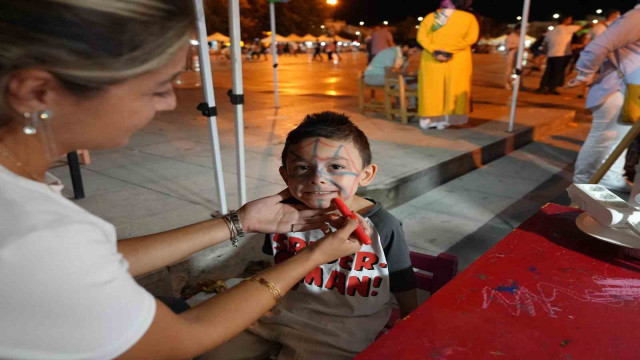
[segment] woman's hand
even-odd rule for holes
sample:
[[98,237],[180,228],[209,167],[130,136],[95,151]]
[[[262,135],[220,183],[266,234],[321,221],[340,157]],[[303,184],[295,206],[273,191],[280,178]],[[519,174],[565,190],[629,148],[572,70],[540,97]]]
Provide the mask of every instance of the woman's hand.
[[[323,264],[337,259],[342,257],[356,253],[361,248],[361,244],[356,237],[352,234],[361,220],[360,226],[366,224],[363,218],[358,215],[358,221],[345,217],[335,218],[331,220],[331,224],[338,229],[334,232],[327,232],[325,236],[305,249],[313,249],[314,253],[317,254],[318,264]],[[372,232],[368,226],[364,229],[368,233]]]
[[275,195],[266,197],[252,201],[242,206],[238,211],[240,222],[243,227],[245,232],[266,233],[273,234],[293,231],[306,231],[321,228],[332,218],[327,214],[334,209],[310,209],[306,206],[301,204],[285,204],[281,201],[291,197],[290,190],[286,189]]

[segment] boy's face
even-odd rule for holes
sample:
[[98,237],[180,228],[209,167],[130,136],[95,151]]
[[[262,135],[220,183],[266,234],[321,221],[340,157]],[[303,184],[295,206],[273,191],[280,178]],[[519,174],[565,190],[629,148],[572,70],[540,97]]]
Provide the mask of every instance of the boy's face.
[[318,137],[307,139],[300,143],[290,147],[287,157],[286,168],[280,167],[280,173],[293,196],[311,208],[327,208],[331,206],[330,200],[339,196],[349,205],[359,186],[366,186],[372,181],[376,171],[376,165],[368,165],[363,169],[360,153],[351,141],[341,141]]

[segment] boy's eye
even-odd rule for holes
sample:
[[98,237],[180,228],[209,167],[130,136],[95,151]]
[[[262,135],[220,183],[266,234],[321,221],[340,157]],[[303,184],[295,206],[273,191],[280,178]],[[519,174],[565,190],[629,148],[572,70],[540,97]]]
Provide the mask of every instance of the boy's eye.
[[332,170],[340,170],[345,169],[345,166],[337,164],[334,164],[330,165],[330,167]]
[[309,166],[305,165],[296,165],[293,170],[296,171],[304,171],[308,170]]

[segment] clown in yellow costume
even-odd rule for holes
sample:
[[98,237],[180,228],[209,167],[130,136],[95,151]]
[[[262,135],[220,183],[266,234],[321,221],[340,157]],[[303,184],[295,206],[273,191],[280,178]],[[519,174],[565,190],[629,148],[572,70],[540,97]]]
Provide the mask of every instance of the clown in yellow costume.
[[478,40],[479,28],[475,15],[460,9],[467,9],[471,4],[471,0],[443,0],[440,9],[427,15],[422,22],[418,31],[417,41],[425,49],[422,53],[418,81],[418,113],[420,117],[420,127],[444,129],[450,124],[458,124],[467,122],[471,95],[472,61],[471,46]]

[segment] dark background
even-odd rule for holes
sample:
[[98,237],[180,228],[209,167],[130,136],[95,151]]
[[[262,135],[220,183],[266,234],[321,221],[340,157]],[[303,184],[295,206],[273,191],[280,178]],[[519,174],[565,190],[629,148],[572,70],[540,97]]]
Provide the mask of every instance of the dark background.
[[[365,25],[370,26],[386,20],[392,24],[398,22],[409,16],[417,17],[426,15],[438,7],[440,0],[338,0],[338,5],[336,9],[336,18],[345,20],[350,24],[357,25],[359,21],[365,21]],[[609,8],[616,8],[624,12],[629,10],[637,4],[637,0],[531,0],[531,12],[530,17],[532,21],[551,21],[553,13],[572,15],[577,19],[583,19],[586,15],[595,14],[596,8],[605,11]],[[523,0],[475,0],[473,4],[474,11],[486,17],[501,21],[516,22],[516,17],[522,14]]]

